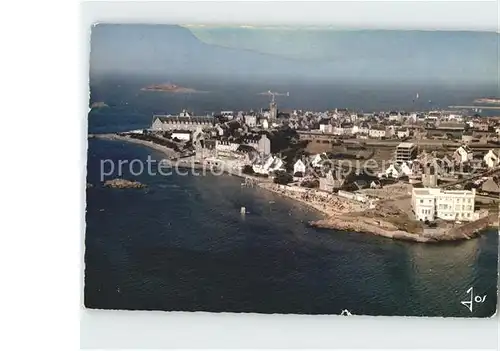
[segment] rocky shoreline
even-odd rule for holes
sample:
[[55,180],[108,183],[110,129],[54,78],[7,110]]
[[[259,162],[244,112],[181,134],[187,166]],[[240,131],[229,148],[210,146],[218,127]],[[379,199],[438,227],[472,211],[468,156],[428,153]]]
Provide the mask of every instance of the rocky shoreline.
[[469,240],[478,237],[483,230],[491,226],[487,223],[480,225],[480,229],[470,231],[465,233],[457,228],[453,228],[443,233],[437,235],[424,233],[418,234],[400,230],[394,226],[387,222],[382,222],[378,220],[358,216],[354,217],[345,216],[336,218],[334,217],[309,222],[310,226],[318,228],[333,229],[347,231],[353,231],[361,233],[373,234],[387,238],[425,243],[433,243],[449,241]]
[[414,233],[407,230],[404,222],[396,224],[390,221],[387,213],[382,213],[381,209],[373,210],[365,210],[357,211],[344,205],[337,203],[332,206],[327,206],[320,203],[314,203],[303,199],[299,196],[294,196],[276,188],[276,184],[259,184],[259,187],[296,201],[298,201],[312,208],[321,213],[324,218],[317,220],[308,222],[311,227],[344,231],[349,231],[381,236],[392,239],[417,242],[422,243],[433,243],[466,240],[472,239],[478,237],[482,231],[492,226],[498,222],[498,214],[494,213],[486,217],[473,222],[469,222],[462,225],[436,231],[428,231],[424,230],[418,233]]

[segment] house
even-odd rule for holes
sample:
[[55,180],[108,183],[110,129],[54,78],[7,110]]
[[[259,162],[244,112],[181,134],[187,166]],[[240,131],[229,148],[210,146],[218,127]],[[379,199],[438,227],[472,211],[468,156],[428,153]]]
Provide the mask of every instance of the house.
[[395,111],[391,111],[389,114],[388,119],[391,121],[399,121],[401,119],[401,115],[400,113]]
[[302,160],[300,160],[300,159],[296,161],[293,167],[293,176],[296,177],[302,177],[304,176],[306,171],[306,167]]
[[324,191],[331,192],[335,190],[335,189],[339,189],[344,185],[345,179],[340,169],[334,170],[332,169],[327,172],[324,177],[320,177],[319,180],[319,189]]
[[191,133],[190,131],[182,130],[173,130],[171,135],[171,139],[177,139],[183,141],[187,141],[191,140]]
[[332,133],[333,131],[333,125],[331,124],[329,119],[322,119],[319,124],[319,130],[324,133]]
[[257,124],[257,117],[254,115],[245,115],[244,118],[245,124],[249,127],[255,127]]
[[483,159],[486,164],[488,168],[494,168],[500,165],[500,154],[498,150],[494,150],[492,149],[488,151],[488,152],[483,158]]
[[363,122],[360,123],[358,127],[357,132],[361,134],[369,134],[370,127],[368,123],[363,121]]
[[384,173],[386,177],[393,178],[399,178],[405,176],[411,176],[413,173],[413,171],[410,163],[406,162],[397,162],[395,163],[390,165]]
[[456,162],[459,163],[465,163],[470,162],[473,158],[473,153],[471,149],[466,145],[462,145],[464,146],[460,146],[454,153],[453,156]]
[[401,139],[406,138],[410,136],[410,132],[408,128],[404,129],[400,128],[396,130],[397,137]]
[[284,163],[282,159],[281,158],[270,155],[266,157],[260,162],[255,163],[252,167],[252,168],[255,173],[268,175],[273,172],[283,169]]
[[370,184],[370,188],[373,189],[380,189],[382,186],[380,181],[378,180],[373,180]]
[[483,192],[491,194],[496,195],[500,194],[500,188],[499,179],[494,177],[488,177],[488,179],[481,184],[481,192]]
[[320,153],[322,154],[317,154],[313,156],[312,157],[310,163],[314,168],[319,167],[321,167],[322,162],[328,159],[326,153]]
[[373,126],[369,131],[369,137],[372,138],[385,138],[386,136],[386,129],[385,127],[377,126]]
[[475,130],[482,131],[487,131],[489,130],[489,126],[488,122],[483,120],[478,120],[480,121],[474,121],[473,123],[473,127]]

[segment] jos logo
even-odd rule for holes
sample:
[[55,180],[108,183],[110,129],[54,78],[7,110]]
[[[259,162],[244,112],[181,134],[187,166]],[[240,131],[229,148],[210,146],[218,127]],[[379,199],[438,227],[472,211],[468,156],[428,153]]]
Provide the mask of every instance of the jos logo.
[[486,298],[486,295],[481,296],[479,295],[474,295],[473,288],[474,287],[472,287],[468,289],[466,293],[469,294],[469,300],[461,301],[461,304],[468,308],[470,312],[473,312],[473,304],[476,303],[484,303]]

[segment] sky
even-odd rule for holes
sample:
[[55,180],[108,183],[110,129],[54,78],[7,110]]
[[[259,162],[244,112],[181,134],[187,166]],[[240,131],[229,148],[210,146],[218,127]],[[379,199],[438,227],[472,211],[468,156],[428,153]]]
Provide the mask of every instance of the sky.
[[488,32],[375,30],[347,30],[325,29],[192,26],[116,24],[99,24],[92,28],[90,63],[91,75],[121,74],[140,75],[182,76],[203,79],[237,80],[256,81],[261,79],[286,80],[368,82],[372,81],[425,82],[456,84],[469,84],[498,83],[499,71],[499,34]]

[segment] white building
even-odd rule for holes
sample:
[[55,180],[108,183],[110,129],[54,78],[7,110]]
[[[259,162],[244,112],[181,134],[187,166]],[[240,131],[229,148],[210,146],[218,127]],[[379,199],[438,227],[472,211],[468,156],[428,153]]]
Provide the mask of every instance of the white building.
[[492,149],[493,150],[489,150],[489,151],[483,158],[484,161],[488,167],[489,168],[493,168],[497,167],[500,163],[500,157],[499,152]]
[[320,131],[324,133],[332,133],[333,131],[333,126],[329,123],[327,124],[320,124],[319,127]]
[[212,128],[214,124],[214,117],[198,116],[191,116],[186,112],[184,112],[178,116],[166,115],[154,115],[152,125],[150,129],[160,131],[185,130],[193,131],[201,129],[205,129]]
[[465,146],[460,146],[454,153],[454,157],[456,161],[460,163],[464,163],[472,161],[473,157],[473,153],[471,149],[468,146],[464,145]]
[[406,138],[410,136],[410,132],[408,128],[404,129],[398,129],[397,132],[397,137],[401,139]]
[[475,189],[470,190],[444,190],[437,188],[413,188],[412,195],[412,206],[416,219],[422,221],[434,221],[435,219],[469,221],[474,220]]
[[272,172],[283,169],[284,164],[283,160],[278,157],[273,156],[269,154],[262,162],[255,164],[252,166],[253,170],[255,173],[268,175]]
[[322,154],[317,154],[311,157],[311,162],[310,162],[313,167],[320,167],[323,161],[328,159],[326,153],[320,153]]
[[257,124],[257,117],[253,115],[245,115],[244,118],[245,124],[249,127],[255,127]]
[[178,130],[174,130],[173,132],[172,130],[171,138],[173,139],[177,139],[183,141],[189,141],[191,138],[191,133],[190,131]]
[[293,168],[293,175],[300,172],[303,176],[305,174],[306,168],[306,167],[302,160],[300,160],[300,159],[296,161]]
[[413,173],[412,167],[411,163],[407,162],[397,162],[393,164],[392,164],[388,167],[384,173],[385,173],[386,177],[393,178],[399,178],[403,176],[411,176]]
[[234,111],[221,111],[221,115],[226,118],[228,118],[228,120],[232,120],[234,117]]
[[386,129],[384,128],[378,127],[374,127],[370,129],[369,130],[369,137],[372,138],[381,138],[386,137]]
[[262,118],[260,122],[263,129],[268,129],[269,127],[269,123],[267,118]]
[[235,152],[238,148],[241,145],[238,143],[236,143],[225,140],[216,140],[216,142],[215,147],[216,151],[229,152]]

